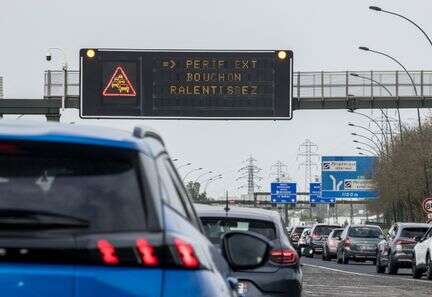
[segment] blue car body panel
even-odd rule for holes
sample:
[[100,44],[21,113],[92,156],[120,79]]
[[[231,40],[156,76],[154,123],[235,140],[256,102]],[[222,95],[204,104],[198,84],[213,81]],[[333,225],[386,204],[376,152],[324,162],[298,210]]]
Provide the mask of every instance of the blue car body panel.
[[2,263],[0,266],[0,282],[1,296],[6,297],[91,297],[99,296],[108,297],[148,297],[161,296],[161,290],[162,270],[158,269],[147,269],[120,267],[86,266],[60,265],[26,264],[16,264]]

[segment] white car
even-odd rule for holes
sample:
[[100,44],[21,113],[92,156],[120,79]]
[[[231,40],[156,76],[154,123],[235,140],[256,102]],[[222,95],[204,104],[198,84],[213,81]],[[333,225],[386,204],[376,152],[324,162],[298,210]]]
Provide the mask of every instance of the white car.
[[418,241],[414,248],[414,252],[412,266],[412,270],[413,278],[421,278],[424,272],[426,275],[427,279],[432,280],[432,226],[424,235],[424,236],[420,238],[416,238],[417,242]]

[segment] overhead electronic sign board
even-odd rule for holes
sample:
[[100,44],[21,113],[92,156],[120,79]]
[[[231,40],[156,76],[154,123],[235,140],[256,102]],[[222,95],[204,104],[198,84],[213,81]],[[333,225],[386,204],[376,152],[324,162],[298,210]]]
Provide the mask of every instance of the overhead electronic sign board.
[[342,156],[322,156],[322,170],[321,174],[322,184],[322,197],[327,199],[334,198],[337,200],[361,200],[374,199],[378,197],[373,180],[374,169],[377,158],[376,157]]
[[84,118],[133,118],[174,119],[292,119],[292,90],[293,52],[284,50],[272,51],[190,51],[82,49],[80,53],[80,115]]

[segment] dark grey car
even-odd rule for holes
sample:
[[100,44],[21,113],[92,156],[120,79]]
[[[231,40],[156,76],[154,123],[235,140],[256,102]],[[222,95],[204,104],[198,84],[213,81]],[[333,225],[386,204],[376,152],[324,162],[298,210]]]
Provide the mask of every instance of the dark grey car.
[[297,253],[288,240],[288,236],[280,215],[276,212],[262,209],[233,207],[226,213],[223,206],[217,206],[195,205],[204,227],[204,229],[210,241],[219,246],[221,237],[225,232],[237,230],[256,232],[263,235],[273,243],[273,248],[269,262],[265,266],[255,269],[234,272],[233,276],[239,280],[241,286],[241,290],[244,296],[252,297],[264,297],[301,296],[303,275],[300,267],[299,258]]
[[388,233],[382,241],[378,245],[376,269],[377,273],[383,273],[387,270],[388,274],[397,274],[399,268],[410,268],[412,264],[413,249],[416,243],[415,238],[422,237],[430,227],[430,225],[423,223],[396,223],[389,229]]
[[350,259],[357,262],[372,261],[375,266],[376,262],[377,246],[383,235],[383,233],[380,227],[375,225],[347,225],[339,238],[340,242],[338,243],[337,254],[337,263],[349,264]]
[[313,225],[311,229],[311,234],[309,238],[308,236],[307,242],[307,246],[305,249],[305,255],[309,257],[313,257],[315,253],[316,254],[322,254],[325,242],[327,241],[328,236],[331,232],[333,229],[340,228],[340,226],[338,225],[332,225],[320,223],[318,223]]

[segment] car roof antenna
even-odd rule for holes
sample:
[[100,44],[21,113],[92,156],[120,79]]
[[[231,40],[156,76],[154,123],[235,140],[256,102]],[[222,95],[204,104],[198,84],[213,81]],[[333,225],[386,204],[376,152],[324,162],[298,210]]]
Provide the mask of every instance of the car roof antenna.
[[228,190],[226,190],[226,202],[224,210],[225,210],[228,215],[229,209],[230,211],[229,205],[228,194]]

